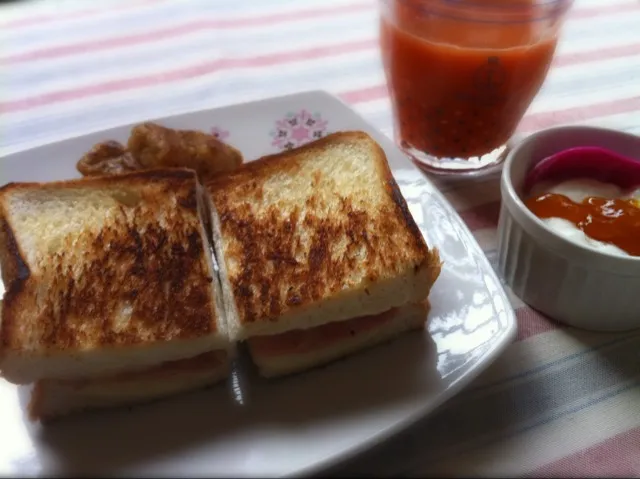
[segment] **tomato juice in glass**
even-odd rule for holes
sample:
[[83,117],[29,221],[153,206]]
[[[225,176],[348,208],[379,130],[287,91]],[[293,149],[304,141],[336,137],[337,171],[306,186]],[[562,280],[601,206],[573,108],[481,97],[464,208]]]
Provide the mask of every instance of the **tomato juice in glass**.
[[404,151],[429,170],[443,172],[474,171],[496,165],[502,161],[509,139],[544,81],[553,57],[561,24],[573,0],[380,0],[380,47],[394,114],[396,140]]

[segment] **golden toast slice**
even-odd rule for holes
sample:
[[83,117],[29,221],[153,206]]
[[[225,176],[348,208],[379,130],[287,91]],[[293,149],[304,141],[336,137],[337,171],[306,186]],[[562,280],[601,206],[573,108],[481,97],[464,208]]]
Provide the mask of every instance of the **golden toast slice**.
[[425,300],[440,271],[440,261],[436,250],[427,246],[391,173],[384,151],[370,136],[362,132],[342,132],[329,135],[300,148],[247,163],[235,171],[206,182],[212,214],[213,242],[219,267],[230,337],[240,340],[259,335],[273,335],[296,329],[312,328],[326,323],[381,313],[390,309]]
[[0,331],[0,369],[7,380],[16,383],[28,383],[45,378],[67,379],[112,374],[146,368],[164,362],[188,358],[213,350],[230,348],[209,243],[201,218],[203,203],[195,172],[181,168],[131,173],[113,177],[95,177],[43,184],[31,183],[10,184],[0,189],[0,260],[6,292],[2,306],[2,323]]

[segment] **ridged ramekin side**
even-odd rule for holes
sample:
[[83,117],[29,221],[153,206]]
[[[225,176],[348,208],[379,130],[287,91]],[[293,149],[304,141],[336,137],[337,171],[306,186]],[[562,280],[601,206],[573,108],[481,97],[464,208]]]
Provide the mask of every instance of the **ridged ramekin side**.
[[600,271],[574,261],[542,244],[520,225],[503,202],[498,227],[498,266],[499,272],[513,292],[526,303],[548,316],[566,324],[585,329],[604,331],[622,331],[640,327],[640,277],[615,274],[609,271]]

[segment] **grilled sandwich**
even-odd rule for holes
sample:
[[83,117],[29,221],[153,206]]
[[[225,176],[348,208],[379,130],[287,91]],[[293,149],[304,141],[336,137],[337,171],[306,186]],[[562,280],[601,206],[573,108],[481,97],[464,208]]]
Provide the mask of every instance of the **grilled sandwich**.
[[[37,390],[52,390],[52,385],[74,387],[92,380],[112,384],[131,384],[131,378],[150,380],[175,370],[199,372],[205,363],[216,379],[226,375],[233,346],[227,334],[218,282],[205,226],[201,219],[204,205],[195,172],[181,169],[168,169],[40,184],[32,183],[9,184],[0,189],[0,261],[6,292],[2,304],[0,332],[0,369],[5,379],[18,384],[41,382]],[[163,395],[150,390],[149,397]]]
[[230,337],[235,340],[246,340],[251,355],[262,375],[269,377],[288,374],[319,365],[392,338],[405,331],[424,327],[427,316],[429,292],[441,269],[437,250],[428,248],[391,173],[383,149],[363,132],[334,133],[298,149],[251,162],[228,174],[206,182],[212,216],[213,242],[217,259]]

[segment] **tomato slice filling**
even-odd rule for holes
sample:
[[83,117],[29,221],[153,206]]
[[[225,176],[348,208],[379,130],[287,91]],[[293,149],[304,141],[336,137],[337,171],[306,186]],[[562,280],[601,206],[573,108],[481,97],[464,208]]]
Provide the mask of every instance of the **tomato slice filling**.
[[359,317],[345,321],[338,321],[307,329],[298,329],[275,335],[257,336],[249,339],[248,344],[253,354],[267,356],[305,353],[325,347],[340,341],[366,332],[392,320],[397,312],[397,307],[380,314]]

